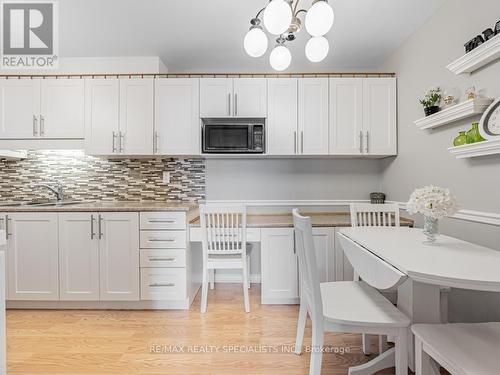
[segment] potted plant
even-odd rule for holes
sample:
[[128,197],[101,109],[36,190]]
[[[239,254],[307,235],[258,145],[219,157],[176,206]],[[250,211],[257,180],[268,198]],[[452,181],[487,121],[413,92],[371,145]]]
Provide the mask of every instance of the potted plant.
[[454,197],[448,189],[435,186],[424,186],[426,187],[416,189],[411,195],[407,205],[407,210],[411,215],[419,213],[424,215],[424,228],[423,232],[428,239],[423,243],[431,244],[435,242],[438,234],[438,220],[456,213],[458,209],[457,203]]
[[442,94],[440,88],[433,88],[435,89],[430,89],[426,94],[423,99],[420,100],[420,103],[423,105],[425,114],[427,116],[431,115],[435,113],[439,112],[440,108],[439,105],[441,101],[442,97]]

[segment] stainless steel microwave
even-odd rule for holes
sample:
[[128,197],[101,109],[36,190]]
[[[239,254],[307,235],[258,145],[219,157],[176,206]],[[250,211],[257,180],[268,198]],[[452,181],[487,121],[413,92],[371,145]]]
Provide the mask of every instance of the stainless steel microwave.
[[254,122],[222,119],[223,120],[204,120],[202,130],[202,149],[203,153],[224,154],[261,154],[265,152],[265,125],[264,121],[258,121]]

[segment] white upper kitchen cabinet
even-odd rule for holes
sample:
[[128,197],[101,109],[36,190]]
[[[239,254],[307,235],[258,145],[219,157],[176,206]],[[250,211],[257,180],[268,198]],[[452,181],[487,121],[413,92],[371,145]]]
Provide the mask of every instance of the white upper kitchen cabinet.
[[160,155],[195,155],[200,153],[200,134],[201,126],[200,122],[199,91],[199,79],[195,78],[160,78],[155,80],[155,123],[154,146],[154,153]]
[[370,155],[397,155],[397,139],[396,78],[365,78],[363,81],[363,122],[364,140],[363,145],[364,153]]
[[267,118],[267,78],[234,78],[234,102],[233,115],[237,117],[258,118]]
[[36,79],[0,79],[0,139],[31,139],[40,136],[40,125],[39,121],[40,111],[40,80]]
[[268,81],[268,115],[266,127],[266,133],[267,153],[271,155],[293,155],[297,154],[298,140],[298,80],[295,78],[270,78]]
[[154,78],[132,78],[130,79],[120,79],[120,125],[119,140],[120,150],[122,154],[131,155],[151,155],[153,152],[153,125],[154,97]]
[[263,118],[267,117],[267,80],[263,78],[200,78],[200,118],[207,118],[236,117],[257,118]]
[[330,78],[330,154],[335,155],[358,155],[362,153],[363,135],[363,78]]
[[231,117],[233,112],[233,107],[234,103],[233,96],[233,78],[200,78],[200,117],[203,118]]
[[9,300],[40,300],[44,301],[59,300],[58,261],[58,218],[57,213],[38,213],[14,213],[5,215],[7,226],[8,239],[7,246],[7,287]]
[[88,301],[99,301],[99,259],[97,215],[86,213],[59,213],[59,271],[60,293],[60,300],[65,301],[71,300]]
[[261,304],[292,304],[297,303],[299,298],[297,257],[294,250],[294,232],[293,228],[267,228],[261,230]]
[[329,78],[303,78],[299,79],[298,88],[298,144],[299,154],[308,155],[328,155],[329,151]]
[[105,79],[85,79],[85,150],[87,154],[94,155],[110,155],[119,153],[119,119],[120,97],[119,80],[116,78],[109,78]]
[[138,213],[126,213],[122,212],[112,213],[107,212],[98,214],[97,223],[97,236],[100,238],[99,243],[100,267],[100,300],[105,301],[139,301],[139,224]]
[[44,138],[59,139],[83,139],[85,135],[84,127],[85,109],[85,97],[84,80],[80,79],[45,79],[41,81],[41,109],[39,121],[39,128],[40,136]]

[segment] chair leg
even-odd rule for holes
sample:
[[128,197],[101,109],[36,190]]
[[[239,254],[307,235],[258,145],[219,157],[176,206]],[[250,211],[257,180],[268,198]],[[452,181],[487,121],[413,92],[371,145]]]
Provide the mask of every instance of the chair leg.
[[398,328],[398,334],[396,338],[395,347],[395,369],[396,367],[395,375],[408,375],[408,328]]
[[367,355],[371,354],[371,336],[367,334],[362,334],[362,349],[364,354]]
[[250,270],[251,272],[250,263],[250,257],[251,256],[247,255],[247,266],[248,282],[248,289],[252,288],[251,287],[250,277],[251,273]]
[[297,327],[296,339],[295,348],[295,354],[300,355],[302,351],[302,345],[307,319],[307,307],[306,303],[302,297],[301,299]]
[[309,375],[321,375],[322,359],[324,338],[323,326],[319,327],[313,320],[312,344]]
[[243,268],[242,267],[243,278],[243,282],[242,284],[244,296],[244,300],[245,310],[247,313],[250,312],[249,295],[248,289],[248,285],[249,281],[248,280],[248,276],[246,264],[246,261],[244,261]]
[[208,276],[209,270],[205,269],[203,273],[202,289],[201,302],[201,313],[205,313],[207,309],[208,286],[209,281],[208,280]]
[[210,289],[212,289],[213,290],[215,286],[215,269],[212,269],[210,272]]

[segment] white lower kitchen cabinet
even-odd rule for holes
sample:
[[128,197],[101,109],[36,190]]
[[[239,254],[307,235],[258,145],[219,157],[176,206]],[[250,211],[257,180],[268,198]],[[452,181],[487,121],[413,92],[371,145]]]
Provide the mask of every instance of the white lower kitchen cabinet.
[[96,231],[97,229],[97,215],[86,213],[59,213],[59,267],[60,301],[99,301],[99,244]]
[[[261,236],[261,304],[294,304],[299,303],[299,293],[300,295],[297,257],[294,248],[294,232],[293,228],[268,228],[262,229]],[[313,228],[313,236],[318,266],[319,277],[321,282],[335,281],[335,232],[334,228]]]
[[7,241],[7,300],[29,300],[48,301],[59,300],[58,259],[58,218],[57,213],[12,213],[1,216],[6,219]]
[[98,214],[97,225],[97,236],[99,237],[100,267],[100,301],[139,301],[139,222],[138,213],[111,212],[106,212]]

